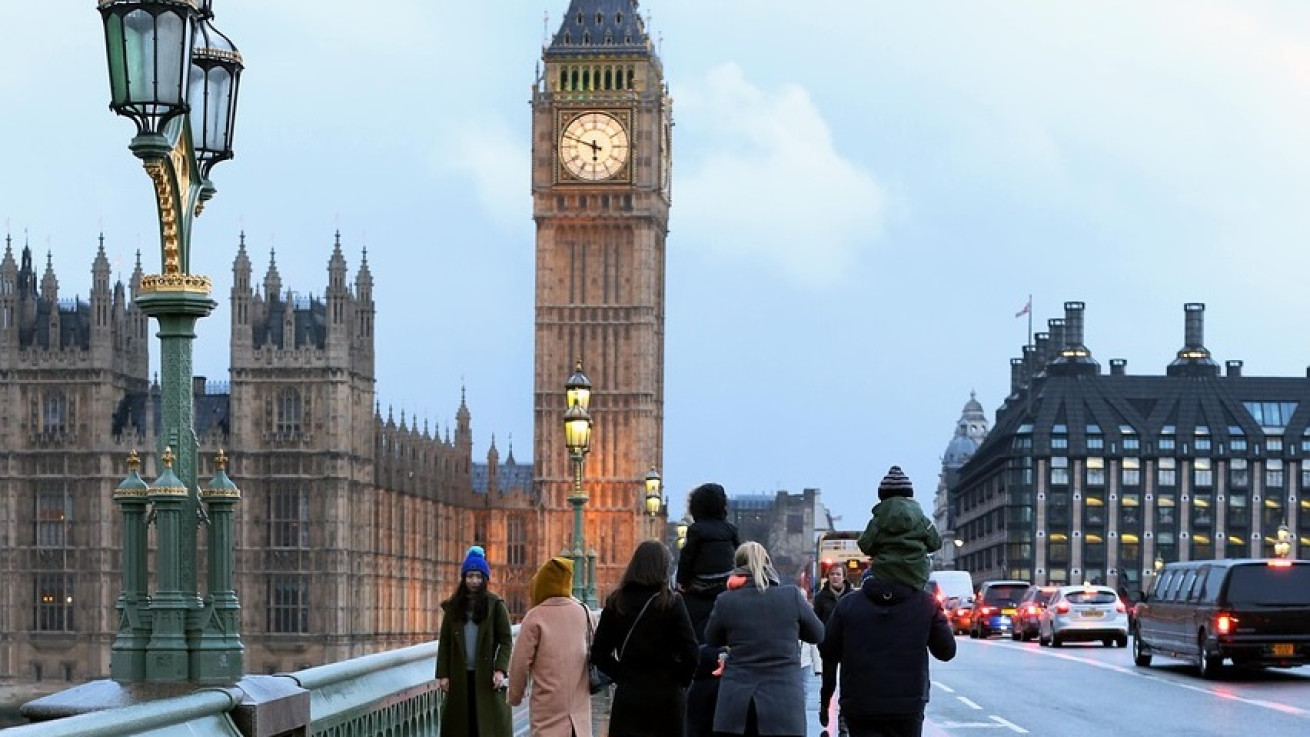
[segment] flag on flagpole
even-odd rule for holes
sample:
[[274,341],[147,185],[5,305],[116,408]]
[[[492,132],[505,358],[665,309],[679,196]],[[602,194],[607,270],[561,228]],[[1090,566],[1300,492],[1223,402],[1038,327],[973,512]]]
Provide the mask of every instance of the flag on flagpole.
[[1032,299],[1030,295],[1027,301],[1020,310],[1015,313],[1015,319],[1031,313]]

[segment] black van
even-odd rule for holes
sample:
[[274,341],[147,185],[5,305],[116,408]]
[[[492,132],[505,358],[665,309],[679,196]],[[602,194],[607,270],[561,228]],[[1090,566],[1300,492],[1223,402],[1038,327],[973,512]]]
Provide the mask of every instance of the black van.
[[1136,666],[1148,666],[1155,654],[1193,661],[1203,677],[1213,677],[1226,658],[1239,666],[1266,667],[1295,667],[1310,662],[1310,561],[1282,559],[1231,559],[1179,562],[1165,565],[1137,607],[1133,632],[1133,655]]

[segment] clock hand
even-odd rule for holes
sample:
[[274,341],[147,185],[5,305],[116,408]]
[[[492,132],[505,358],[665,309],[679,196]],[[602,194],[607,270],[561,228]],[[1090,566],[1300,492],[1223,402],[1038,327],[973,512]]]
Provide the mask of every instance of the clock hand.
[[591,148],[593,152],[593,156],[597,156],[602,147],[594,141],[585,140],[567,133],[563,135],[564,137]]

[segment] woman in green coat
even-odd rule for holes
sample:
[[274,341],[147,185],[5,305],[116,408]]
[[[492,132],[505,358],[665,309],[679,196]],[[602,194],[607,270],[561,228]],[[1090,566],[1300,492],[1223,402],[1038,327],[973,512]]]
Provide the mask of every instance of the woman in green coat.
[[490,571],[482,547],[473,545],[469,550],[461,567],[461,582],[453,595],[441,605],[443,610],[436,662],[436,682],[444,701],[441,719],[441,737],[512,737],[512,715],[504,693],[511,654],[512,635],[507,608],[502,599],[487,590]]

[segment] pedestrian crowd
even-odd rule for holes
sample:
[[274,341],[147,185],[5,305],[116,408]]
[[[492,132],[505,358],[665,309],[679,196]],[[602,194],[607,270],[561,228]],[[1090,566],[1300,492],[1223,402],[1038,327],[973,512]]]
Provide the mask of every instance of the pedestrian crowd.
[[652,539],[638,544],[616,589],[608,595],[598,616],[571,595],[574,571],[571,558],[552,557],[539,568],[529,585],[529,606],[515,642],[505,601],[487,589],[492,573],[483,548],[475,545],[466,553],[457,590],[444,603],[434,678],[441,697],[441,737],[511,737],[511,709],[526,698],[533,737],[592,737],[593,669],[613,683],[608,734],[612,737],[712,737],[765,735],[804,736],[808,719],[798,642],[818,646],[813,668],[821,675],[819,722],[828,728],[833,694],[838,693],[836,735],[856,737],[919,737],[929,694],[929,656],[945,661],[955,657],[955,639],[935,598],[925,590],[930,555],[942,540],[913,498],[913,486],[899,467],[893,466],[878,487],[879,502],[858,545],[871,561],[861,582],[847,581],[842,566],[832,566],[812,603],[799,587],[783,582],[763,544],[740,540],[737,528],[728,520],[726,491],[720,484],[706,483],[692,490],[687,503],[692,518],[675,567],[669,547]]

